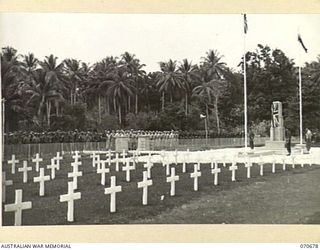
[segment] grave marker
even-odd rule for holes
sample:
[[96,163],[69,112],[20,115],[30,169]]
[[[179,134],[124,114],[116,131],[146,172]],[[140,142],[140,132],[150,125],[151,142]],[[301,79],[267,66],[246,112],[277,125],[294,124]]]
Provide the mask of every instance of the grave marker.
[[117,152],[115,155],[115,160],[114,161],[116,165],[115,166],[116,172],[119,172],[119,155]]
[[11,204],[8,204],[4,206],[5,212],[14,212],[15,214],[15,219],[14,226],[21,226],[22,222],[22,211],[27,209],[31,209],[32,208],[32,204],[30,201],[26,202],[22,202],[22,193],[23,193],[22,189],[18,189],[20,190],[15,190],[15,203]]
[[154,183],[153,182],[152,180],[148,180],[148,175],[147,171],[143,171],[143,180],[140,182],[138,182],[138,188],[142,188],[143,190],[142,203],[143,205],[147,205],[148,201],[147,203],[148,193],[148,186],[150,186]]
[[148,162],[143,165],[145,169],[146,167],[147,171],[148,177],[150,180],[151,176],[151,168],[153,167],[153,163],[152,163],[148,161]]
[[170,182],[171,183],[170,196],[175,196],[175,182],[178,181],[179,181],[179,176],[176,176],[175,173],[175,169],[173,166],[171,169],[171,176],[167,177],[166,182]]
[[127,159],[126,164],[123,168],[122,166],[122,171],[126,171],[126,181],[129,182],[130,182],[130,171],[135,169],[133,165],[129,164],[132,163],[128,160]]
[[232,171],[232,179],[231,177],[232,181],[236,181],[235,175],[235,171],[238,170],[238,165],[237,167],[236,163],[233,163],[229,168],[230,171]]
[[81,194],[80,192],[74,193],[74,191],[73,182],[68,182],[68,193],[63,195],[60,195],[60,202],[68,202],[67,217],[67,221],[69,222],[73,222],[74,220],[74,201],[77,200],[81,199]]
[[251,178],[251,170],[252,164],[249,157],[248,159],[247,157],[245,164],[246,169],[247,167],[247,177],[248,179]]
[[53,158],[56,160],[57,170],[60,170],[60,161],[64,159],[62,158],[64,157],[60,156],[60,152],[57,152],[56,155],[57,156]]
[[295,166],[295,156],[293,154],[291,158],[292,158],[292,167],[294,170]]
[[36,168],[36,172],[39,172],[39,166],[40,168],[39,163],[43,161],[42,157],[41,159],[38,152],[37,154],[36,152],[36,157],[32,159],[33,160],[31,161],[36,163],[35,170]]
[[122,187],[120,186],[116,186],[116,176],[111,176],[111,186],[109,188],[105,188],[105,194],[110,194],[110,212],[112,213],[116,211],[116,193],[122,191]]
[[287,170],[286,169],[286,164],[284,156],[282,159],[283,167],[283,171]]
[[98,168],[97,171],[98,174],[101,174],[101,185],[103,185],[104,187],[105,183],[105,177],[106,173],[109,173],[110,171],[111,170],[104,165],[106,165],[106,161],[102,161],[101,164],[101,168]]
[[32,167],[28,167],[27,165],[27,161],[23,161],[23,166],[22,168],[18,168],[19,173],[20,172],[23,172],[23,183],[27,183],[28,179],[28,171],[32,171]]
[[198,191],[198,178],[201,177],[201,173],[198,169],[197,164],[194,164],[194,172],[190,174],[190,177],[194,179],[194,191]]
[[218,164],[215,164],[215,168],[211,170],[211,173],[214,174],[214,185],[218,185],[218,174],[221,173],[221,169],[219,167],[218,169]]
[[58,167],[55,163],[55,158],[51,159],[51,164],[47,166],[48,167],[46,168],[51,170],[51,178],[52,180],[55,179],[55,172],[56,168],[58,171]]
[[8,164],[11,164],[11,173],[14,174],[15,174],[15,167],[16,163],[19,163],[19,160],[16,160],[15,156],[13,153],[11,160],[8,160]]
[[11,180],[6,180],[6,172],[2,172],[2,202],[4,203],[6,200],[6,186],[8,186],[13,185],[13,181]]
[[260,154],[259,160],[260,172],[260,176],[263,176],[263,168],[264,162],[261,155]]
[[45,190],[45,181],[49,181],[50,180],[50,176],[45,176],[44,172],[44,168],[40,168],[40,175],[38,177],[34,177],[33,181],[35,182],[39,182],[39,196],[44,196]]
[[68,178],[73,178],[73,187],[75,190],[78,189],[78,185],[76,184],[78,184],[77,179],[78,177],[82,176],[82,172],[80,171],[78,171],[78,166],[76,163],[73,167],[73,171],[70,173],[68,173]]
[[272,160],[272,173],[275,173],[276,161],[275,156],[273,153]]

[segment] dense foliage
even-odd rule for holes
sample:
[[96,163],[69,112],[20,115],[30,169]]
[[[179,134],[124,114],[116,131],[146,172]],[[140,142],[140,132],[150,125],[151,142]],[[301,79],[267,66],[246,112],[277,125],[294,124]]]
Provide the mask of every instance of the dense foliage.
[[[125,128],[152,130],[179,130],[191,134],[204,129],[204,120],[199,118],[201,113],[207,117],[211,136],[220,136],[241,135],[243,131],[243,90],[242,59],[239,58],[239,70],[231,70],[223,61],[223,57],[215,50],[208,51],[197,66],[186,59],[181,62],[171,60],[160,63],[159,71],[146,73],[143,69],[145,65],[134,55],[126,52],[119,57],[109,56],[89,67],[87,63],[74,59],[59,60],[53,54],[39,61],[33,54],[21,55],[12,47],[4,47],[1,54],[1,70],[2,92],[5,109],[5,132],[20,130],[28,131],[81,130],[94,130],[98,131]],[[298,134],[299,122],[298,71],[293,61],[280,50],[258,44],[257,50],[246,53],[248,93],[248,110],[249,124],[256,133],[262,135],[268,134],[270,115],[270,106],[273,100],[283,102],[285,126],[291,128],[294,134]],[[305,64],[302,70],[304,125],[314,130],[320,129],[320,100],[320,56],[317,61]]]

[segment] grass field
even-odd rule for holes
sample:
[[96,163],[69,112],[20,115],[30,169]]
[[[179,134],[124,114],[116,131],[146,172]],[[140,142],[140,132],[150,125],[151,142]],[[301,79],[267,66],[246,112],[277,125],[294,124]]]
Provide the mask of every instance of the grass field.
[[[83,176],[78,179],[78,192],[81,192],[81,200],[75,201],[75,220],[72,224],[66,221],[67,211],[67,202],[59,203],[59,195],[67,193],[68,186],[67,182],[73,180],[67,178],[67,173],[72,171],[71,162],[73,161],[70,155],[65,155],[60,170],[56,172],[56,179],[45,183],[45,197],[39,197],[39,184],[32,181],[34,177],[38,175],[35,171],[29,172],[28,183],[22,184],[22,173],[16,171],[16,175],[11,175],[8,164],[3,163],[3,169],[7,174],[7,179],[13,180],[14,185],[7,187],[7,204],[14,202],[14,189],[23,189],[23,201],[32,201],[32,209],[23,211],[23,225],[51,225],[74,224],[103,224],[172,223],[235,223],[229,212],[247,208],[244,204],[241,208],[241,203],[225,203],[225,209],[220,206],[219,218],[200,221],[180,220],[164,216],[165,220],[152,220],[171,211],[188,208],[188,204],[204,202],[203,197],[209,197],[207,202],[213,201],[217,196],[221,201],[228,191],[232,195],[238,194],[240,188],[245,189],[257,183],[271,183],[276,178],[288,177],[306,173],[319,173],[319,166],[314,165],[302,168],[298,164],[294,170],[287,164],[287,171],[282,171],[282,165],[277,165],[275,174],[271,173],[271,164],[266,164],[264,168],[264,177],[259,176],[259,167],[255,164],[251,171],[252,179],[247,179],[244,165],[239,163],[239,169],[236,173],[237,182],[231,182],[231,172],[220,164],[222,171],[219,175],[219,186],[214,186],[209,164],[201,164],[202,175],[199,180],[199,192],[193,191],[193,179],[189,177],[193,169],[193,164],[188,164],[187,173],[182,173],[181,163],[176,168],[176,174],[180,175],[180,179],[176,184],[176,197],[170,197],[170,183],[166,183],[165,167],[160,164],[154,164],[152,171],[153,185],[148,189],[148,206],[142,206],[142,189],[137,189],[137,182],[142,180],[143,165],[139,163],[136,170],[131,172],[131,182],[127,183],[125,179],[125,172],[116,172],[113,164],[111,168],[111,173],[106,175],[106,187],[100,185],[100,176],[92,166],[92,159],[87,155],[82,155],[82,165],[78,169],[83,172]],[[117,212],[112,214],[109,211],[110,196],[104,194],[104,188],[110,186],[110,175],[115,175],[117,179],[117,185],[122,185],[122,192],[117,193]],[[5,212],[2,217],[4,225],[14,225],[14,214]],[[41,163],[42,167],[50,164],[50,156],[45,156],[45,160]],[[258,192],[251,202],[259,202],[260,197]],[[317,215],[305,224],[319,221]],[[268,197],[268,190],[265,190],[263,196]],[[46,175],[50,175],[50,171],[46,169]],[[19,168],[22,165],[20,158]],[[164,194],[164,200],[160,199]]]

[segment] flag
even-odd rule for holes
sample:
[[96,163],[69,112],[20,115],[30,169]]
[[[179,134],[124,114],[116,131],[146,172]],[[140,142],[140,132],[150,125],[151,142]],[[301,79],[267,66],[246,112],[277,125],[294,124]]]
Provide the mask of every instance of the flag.
[[248,28],[246,14],[244,14],[244,32],[246,35]]
[[307,49],[304,44],[300,35],[299,33],[298,36],[298,40],[302,46],[306,53],[307,53]]
[[200,114],[200,119],[206,118],[206,116],[202,114]]

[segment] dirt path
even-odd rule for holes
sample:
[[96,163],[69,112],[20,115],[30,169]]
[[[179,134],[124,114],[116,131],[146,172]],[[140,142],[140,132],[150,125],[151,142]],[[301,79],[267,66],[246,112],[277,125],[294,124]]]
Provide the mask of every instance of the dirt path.
[[275,224],[299,224],[303,223],[310,224],[320,224],[320,169],[308,169],[304,168],[299,171],[280,176],[275,174],[274,178],[269,178],[265,181],[256,181],[252,178],[252,184],[243,186],[230,190],[225,190],[211,195],[205,195],[179,207],[168,211],[163,212],[157,216],[150,219],[137,220],[131,223],[150,223],[154,224],[163,223],[170,223],[199,224],[203,223],[214,224],[228,223],[237,224]]

